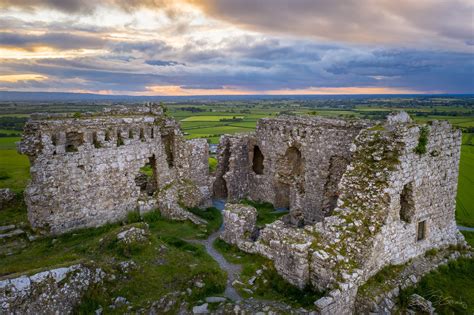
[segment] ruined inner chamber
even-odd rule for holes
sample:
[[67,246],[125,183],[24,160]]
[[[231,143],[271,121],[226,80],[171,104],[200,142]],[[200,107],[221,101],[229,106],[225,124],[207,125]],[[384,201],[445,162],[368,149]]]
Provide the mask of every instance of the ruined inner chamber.
[[317,117],[283,117],[270,119],[260,119],[255,133],[243,135],[227,135],[222,137],[218,149],[218,165],[214,187],[214,197],[225,198],[231,202],[237,202],[245,198],[272,203],[277,208],[289,208],[290,214],[285,221],[298,225],[309,224],[320,221],[326,216],[330,215],[336,204],[338,193],[338,184],[351,159],[351,145],[361,130],[370,126],[370,122],[359,120],[328,119]]

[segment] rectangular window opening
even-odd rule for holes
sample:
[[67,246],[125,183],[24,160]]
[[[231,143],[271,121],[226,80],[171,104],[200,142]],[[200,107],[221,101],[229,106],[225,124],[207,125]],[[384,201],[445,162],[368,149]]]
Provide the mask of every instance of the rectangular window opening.
[[420,241],[425,239],[426,237],[426,221],[420,221],[419,223],[418,221],[417,234],[417,241]]

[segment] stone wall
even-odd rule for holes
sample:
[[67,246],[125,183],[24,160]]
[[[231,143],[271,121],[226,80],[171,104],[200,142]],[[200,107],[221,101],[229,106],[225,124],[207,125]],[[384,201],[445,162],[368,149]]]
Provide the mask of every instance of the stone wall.
[[102,283],[106,275],[100,268],[93,268],[82,265],[75,265],[68,267],[58,268],[38,273],[28,276],[24,275],[20,277],[0,281],[0,314],[71,314],[75,306],[80,302],[83,295],[91,286]]
[[[451,245],[464,244],[463,237],[457,230],[454,216],[461,138],[461,131],[453,129],[447,122],[436,122],[423,126],[412,123],[406,114],[390,116],[387,122],[361,130],[348,147],[351,160],[337,184],[337,199],[334,210],[320,222],[299,226],[284,220],[278,220],[259,231],[259,237],[255,240],[234,241],[242,250],[260,254],[273,260],[277,271],[290,282],[300,287],[310,284],[319,289],[329,291],[328,295],[316,303],[318,312],[343,314],[351,313],[357,292],[357,288],[386,265],[401,264],[434,248],[445,248]],[[423,133],[427,144],[423,146]],[[251,175],[249,187],[253,187]]]
[[208,152],[205,139],[185,141],[177,123],[164,115],[162,108],[156,104],[140,107],[115,107],[100,113],[76,115],[33,115],[31,120],[26,124],[23,138],[19,146],[19,152],[28,155],[31,163],[31,181],[25,191],[29,219],[33,227],[46,230],[52,233],[61,233],[75,228],[97,226],[122,219],[131,211],[138,209],[142,211],[159,208],[165,216],[176,219],[189,219],[199,222],[197,218],[188,212],[182,207],[210,204],[210,194],[207,162]]
[[[256,132],[248,135],[226,136],[222,138],[218,148],[219,167],[214,191],[218,197],[227,197],[232,203],[244,198],[273,203],[278,208],[289,208],[291,212],[291,220],[296,223],[309,224],[319,221],[331,213],[338,195],[337,184],[351,159],[350,145],[361,130],[371,124],[361,120],[328,119],[317,117],[283,117],[272,119],[262,119],[258,122]],[[220,191],[225,184],[225,192]]]

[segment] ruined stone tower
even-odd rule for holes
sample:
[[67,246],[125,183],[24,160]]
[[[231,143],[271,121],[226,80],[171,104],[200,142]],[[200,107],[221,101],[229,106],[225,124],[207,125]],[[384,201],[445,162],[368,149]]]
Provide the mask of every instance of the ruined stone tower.
[[446,122],[435,121],[425,126],[414,124],[406,113],[390,116],[386,122],[375,125],[361,122],[315,118],[282,118],[261,120],[255,133],[243,136],[226,136],[221,139],[217,180],[227,187],[216,192],[226,192],[228,197],[235,201],[244,198],[271,202],[290,209],[289,215],[262,228],[256,226],[257,213],[254,208],[237,204],[228,205],[224,213],[225,229],[221,238],[247,252],[258,253],[272,260],[278,272],[290,282],[302,288],[309,284],[329,294],[316,303],[318,311],[324,314],[349,314],[353,311],[358,287],[385,266],[404,263],[434,248],[438,249],[464,242],[462,235],[458,232],[454,216],[460,153],[461,133]]
[[176,121],[165,116],[161,106],[153,104],[141,107],[116,107],[98,113],[74,114],[49,114],[33,115],[30,121],[26,124],[22,141],[19,145],[19,152],[28,155],[31,165],[31,181],[25,191],[29,219],[33,227],[46,230],[52,233],[61,233],[75,228],[97,226],[122,219],[131,211],[137,210],[144,211],[159,208],[165,216],[176,219],[190,219],[196,223],[201,220],[182,208],[209,204],[211,195],[208,182],[208,145],[204,139],[185,141]]

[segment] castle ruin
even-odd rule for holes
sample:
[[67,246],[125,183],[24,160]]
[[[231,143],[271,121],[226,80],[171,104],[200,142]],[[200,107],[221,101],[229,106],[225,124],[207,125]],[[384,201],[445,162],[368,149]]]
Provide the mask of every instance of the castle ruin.
[[31,180],[25,191],[25,197],[28,208],[28,216],[32,226],[54,234],[61,233],[77,228],[98,226],[125,218],[128,212],[136,210],[143,212],[159,208],[165,217],[183,220],[189,219],[197,224],[203,221],[184,209],[188,207],[210,205],[211,192],[208,181],[208,146],[206,140],[200,139],[185,141],[176,121],[167,117],[159,105],[150,105],[142,107],[117,107],[97,113],[75,114],[45,114],[33,115],[30,121],[26,124],[22,141],[19,145],[19,152],[29,156],[31,167]]
[[[25,193],[29,218],[33,227],[59,233],[82,227],[97,226],[122,219],[131,211],[138,209],[143,212],[158,208],[167,217],[201,223],[201,219],[186,211],[187,207],[208,206],[212,198],[223,198],[228,202],[224,211],[224,230],[221,238],[247,252],[260,254],[272,260],[278,272],[291,283],[301,288],[309,285],[329,293],[315,303],[318,311],[324,314],[352,313],[358,288],[386,265],[404,263],[432,249],[462,243],[463,239],[456,227],[454,215],[460,153],[461,133],[446,122],[435,122],[422,126],[413,123],[405,112],[390,116],[382,123],[360,120],[331,119],[316,117],[283,117],[259,120],[255,133],[222,136],[218,149],[218,166],[215,174],[208,174],[208,146],[205,140],[184,140],[177,123],[166,116],[161,106],[149,105],[135,108],[118,107],[100,113],[77,115],[36,115],[27,123],[19,151],[30,157],[32,179]],[[256,226],[257,210],[238,203],[247,198],[256,201],[270,202],[277,208],[288,208],[289,214],[263,227]]]
[[244,198],[270,202],[290,209],[289,215],[262,228],[256,226],[256,208],[237,204],[227,205],[224,214],[225,230],[221,238],[247,252],[260,254],[272,260],[278,272],[291,283],[301,288],[309,285],[329,293],[315,303],[320,314],[349,314],[353,312],[358,288],[386,265],[405,263],[431,249],[463,243],[463,238],[457,229],[454,215],[460,153],[461,133],[446,122],[435,121],[429,125],[420,126],[412,122],[406,112],[390,116],[384,123],[377,124],[360,121],[351,121],[317,118],[289,118],[261,119],[254,134],[242,136],[226,136],[221,139],[219,154],[221,183],[226,185],[227,197],[232,201]]

